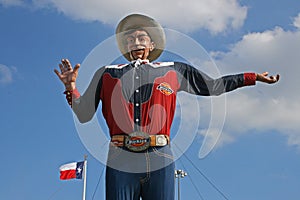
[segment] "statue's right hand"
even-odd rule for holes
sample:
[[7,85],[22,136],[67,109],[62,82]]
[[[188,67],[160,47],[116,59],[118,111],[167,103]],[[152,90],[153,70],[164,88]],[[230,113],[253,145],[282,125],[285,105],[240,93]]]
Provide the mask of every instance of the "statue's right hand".
[[53,70],[65,86],[66,90],[74,90],[76,86],[76,81],[78,74],[78,69],[80,68],[80,64],[76,64],[74,68],[72,66],[69,60],[67,59],[62,59],[60,65],[59,63],[60,72],[56,69]]

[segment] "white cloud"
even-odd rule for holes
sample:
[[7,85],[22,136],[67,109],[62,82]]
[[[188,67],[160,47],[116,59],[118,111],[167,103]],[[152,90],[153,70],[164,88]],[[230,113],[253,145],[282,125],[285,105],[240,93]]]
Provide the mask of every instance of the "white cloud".
[[294,18],[294,22],[293,25],[299,29],[300,29],[300,12],[297,17]]
[[[208,135],[206,129],[203,129],[199,131],[199,133],[200,135],[205,136],[207,135],[206,141],[207,143],[204,147],[204,148],[208,147],[219,148],[227,144],[231,143],[235,141],[235,138],[231,135],[223,131],[222,130],[222,134],[220,134],[220,130],[218,129],[211,129]],[[200,155],[199,157],[201,157]]]
[[226,30],[235,29],[241,27],[243,24],[247,14],[247,8],[239,4],[237,0],[225,0],[221,1],[217,0],[188,0],[182,1],[166,0],[162,1],[158,0],[143,0],[145,1],[131,0],[126,1],[120,0],[103,1],[91,0],[84,1],[80,0],[54,0],[48,1],[44,0],[40,1],[34,0],[34,4],[38,7],[51,5],[59,11],[72,18],[83,20],[95,20],[115,26],[123,17],[131,13],[142,13],[151,16],[156,19],[166,27],[184,31],[193,31],[201,28],[206,29],[213,33],[219,33]]
[[[270,85],[259,83],[254,88],[242,89],[227,95],[227,116],[224,131],[236,135],[252,132],[264,132],[269,131],[278,132],[286,136],[288,145],[296,145],[300,150],[300,106],[299,102],[300,96],[299,89],[300,81],[299,77],[300,71],[299,65],[300,61],[300,29],[293,31],[286,31],[279,27],[277,27],[272,30],[268,30],[263,32],[251,33],[244,36],[243,39],[232,46],[229,52],[211,52],[215,58],[218,66],[225,73],[252,71],[260,73],[268,70],[271,74],[280,73],[281,79],[276,85]],[[294,21],[294,25],[299,26],[299,15]]]
[[16,68],[12,67],[10,68],[4,65],[0,64],[0,84],[8,84],[12,82],[13,80],[13,73],[16,72]]

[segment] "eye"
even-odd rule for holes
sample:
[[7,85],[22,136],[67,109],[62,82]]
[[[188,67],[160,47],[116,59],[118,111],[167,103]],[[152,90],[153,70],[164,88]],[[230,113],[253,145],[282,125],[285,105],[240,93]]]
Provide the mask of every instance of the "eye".
[[149,36],[145,35],[143,35],[138,38],[140,42],[144,42],[144,43],[150,40]]
[[128,37],[127,39],[127,43],[130,44],[132,44],[134,42],[134,38],[132,37]]

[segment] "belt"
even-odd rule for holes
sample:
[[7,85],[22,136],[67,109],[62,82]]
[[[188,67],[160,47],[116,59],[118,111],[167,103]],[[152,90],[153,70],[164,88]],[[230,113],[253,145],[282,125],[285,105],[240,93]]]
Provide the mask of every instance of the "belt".
[[158,135],[150,135],[144,132],[134,132],[127,135],[113,135],[111,139],[111,141],[115,146],[122,147],[126,146],[125,147],[130,150],[136,152],[144,151],[150,147],[162,147],[167,145],[170,143],[169,136],[160,134]]

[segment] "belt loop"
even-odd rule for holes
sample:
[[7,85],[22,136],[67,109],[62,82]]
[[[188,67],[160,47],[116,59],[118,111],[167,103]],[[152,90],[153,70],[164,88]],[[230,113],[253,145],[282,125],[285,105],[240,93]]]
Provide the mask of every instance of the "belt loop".
[[156,139],[154,135],[151,135],[150,138],[150,146],[154,147],[155,145],[156,147]]

